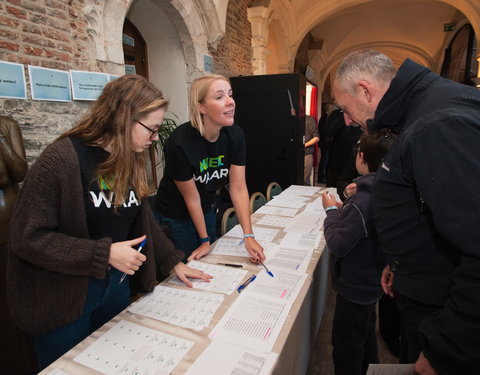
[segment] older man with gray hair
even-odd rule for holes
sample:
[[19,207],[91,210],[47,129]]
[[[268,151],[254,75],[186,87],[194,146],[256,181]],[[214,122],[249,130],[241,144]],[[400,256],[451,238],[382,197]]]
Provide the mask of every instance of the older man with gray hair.
[[480,92],[471,87],[445,79],[409,59],[405,60],[397,72],[390,58],[377,51],[363,50],[350,53],[339,66],[333,89],[337,104],[343,109],[346,123],[355,122],[373,132],[386,127],[400,134],[377,173],[373,197],[375,221],[380,241],[389,265],[384,272],[382,284],[386,293],[395,296],[409,350],[400,358],[407,362],[415,362],[415,374],[471,375],[480,373],[480,231],[476,228],[480,207],[478,191],[480,184]]

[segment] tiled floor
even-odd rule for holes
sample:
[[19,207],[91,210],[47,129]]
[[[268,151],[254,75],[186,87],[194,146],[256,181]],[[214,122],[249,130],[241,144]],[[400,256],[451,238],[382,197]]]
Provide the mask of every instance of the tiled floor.
[[[331,355],[332,348],[331,343],[331,333],[333,318],[335,303],[335,292],[331,289],[327,301],[327,308],[318,333],[315,346],[311,356],[309,368],[306,375],[334,375],[334,367]],[[379,350],[380,363],[398,363],[398,359],[389,351],[382,339],[378,333],[378,326],[377,329],[377,338]]]

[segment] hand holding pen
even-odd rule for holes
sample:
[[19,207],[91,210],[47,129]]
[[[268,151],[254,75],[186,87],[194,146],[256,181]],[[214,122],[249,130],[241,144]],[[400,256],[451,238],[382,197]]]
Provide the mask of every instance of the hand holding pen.
[[119,242],[112,243],[110,249],[109,264],[115,268],[129,275],[133,275],[140,267],[146,259],[145,255],[138,251],[140,247],[136,248],[143,242],[143,247],[146,240],[146,236],[142,236],[135,239]]

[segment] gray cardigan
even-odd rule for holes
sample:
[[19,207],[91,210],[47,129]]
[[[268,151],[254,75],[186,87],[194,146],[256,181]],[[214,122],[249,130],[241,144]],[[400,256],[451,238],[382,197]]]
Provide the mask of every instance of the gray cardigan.
[[[13,318],[22,330],[33,335],[42,334],[71,323],[82,314],[87,294],[89,277],[101,279],[106,276],[111,241],[109,237],[96,240],[89,239],[82,190],[82,185],[78,159],[70,139],[66,138],[49,145],[29,171],[22,187],[11,222],[9,241],[7,281],[7,290],[9,305]],[[146,234],[149,239],[143,251],[147,259],[131,281],[135,286],[151,292],[157,281],[165,278],[173,267],[183,258],[183,253],[176,249],[157,224],[147,201],[143,200],[140,212],[132,228],[132,238]]]

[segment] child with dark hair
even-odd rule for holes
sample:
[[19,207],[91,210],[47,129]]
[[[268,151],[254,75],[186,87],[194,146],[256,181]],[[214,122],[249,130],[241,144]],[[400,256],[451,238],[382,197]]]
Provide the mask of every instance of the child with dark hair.
[[382,295],[380,279],[384,266],[384,262],[373,220],[371,197],[376,170],[395,139],[395,135],[385,128],[381,132],[373,134],[363,134],[355,150],[356,156],[356,168],[360,175],[356,181],[358,190],[342,204],[337,202],[327,191],[322,195],[322,202],[327,214],[324,224],[325,239],[332,258],[331,266],[333,287],[337,294],[332,332],[333,356],[336,375],[355,375],[366,374],[369,363],[378,363],[378,355],[375,331],[376,317],[376,304]]

